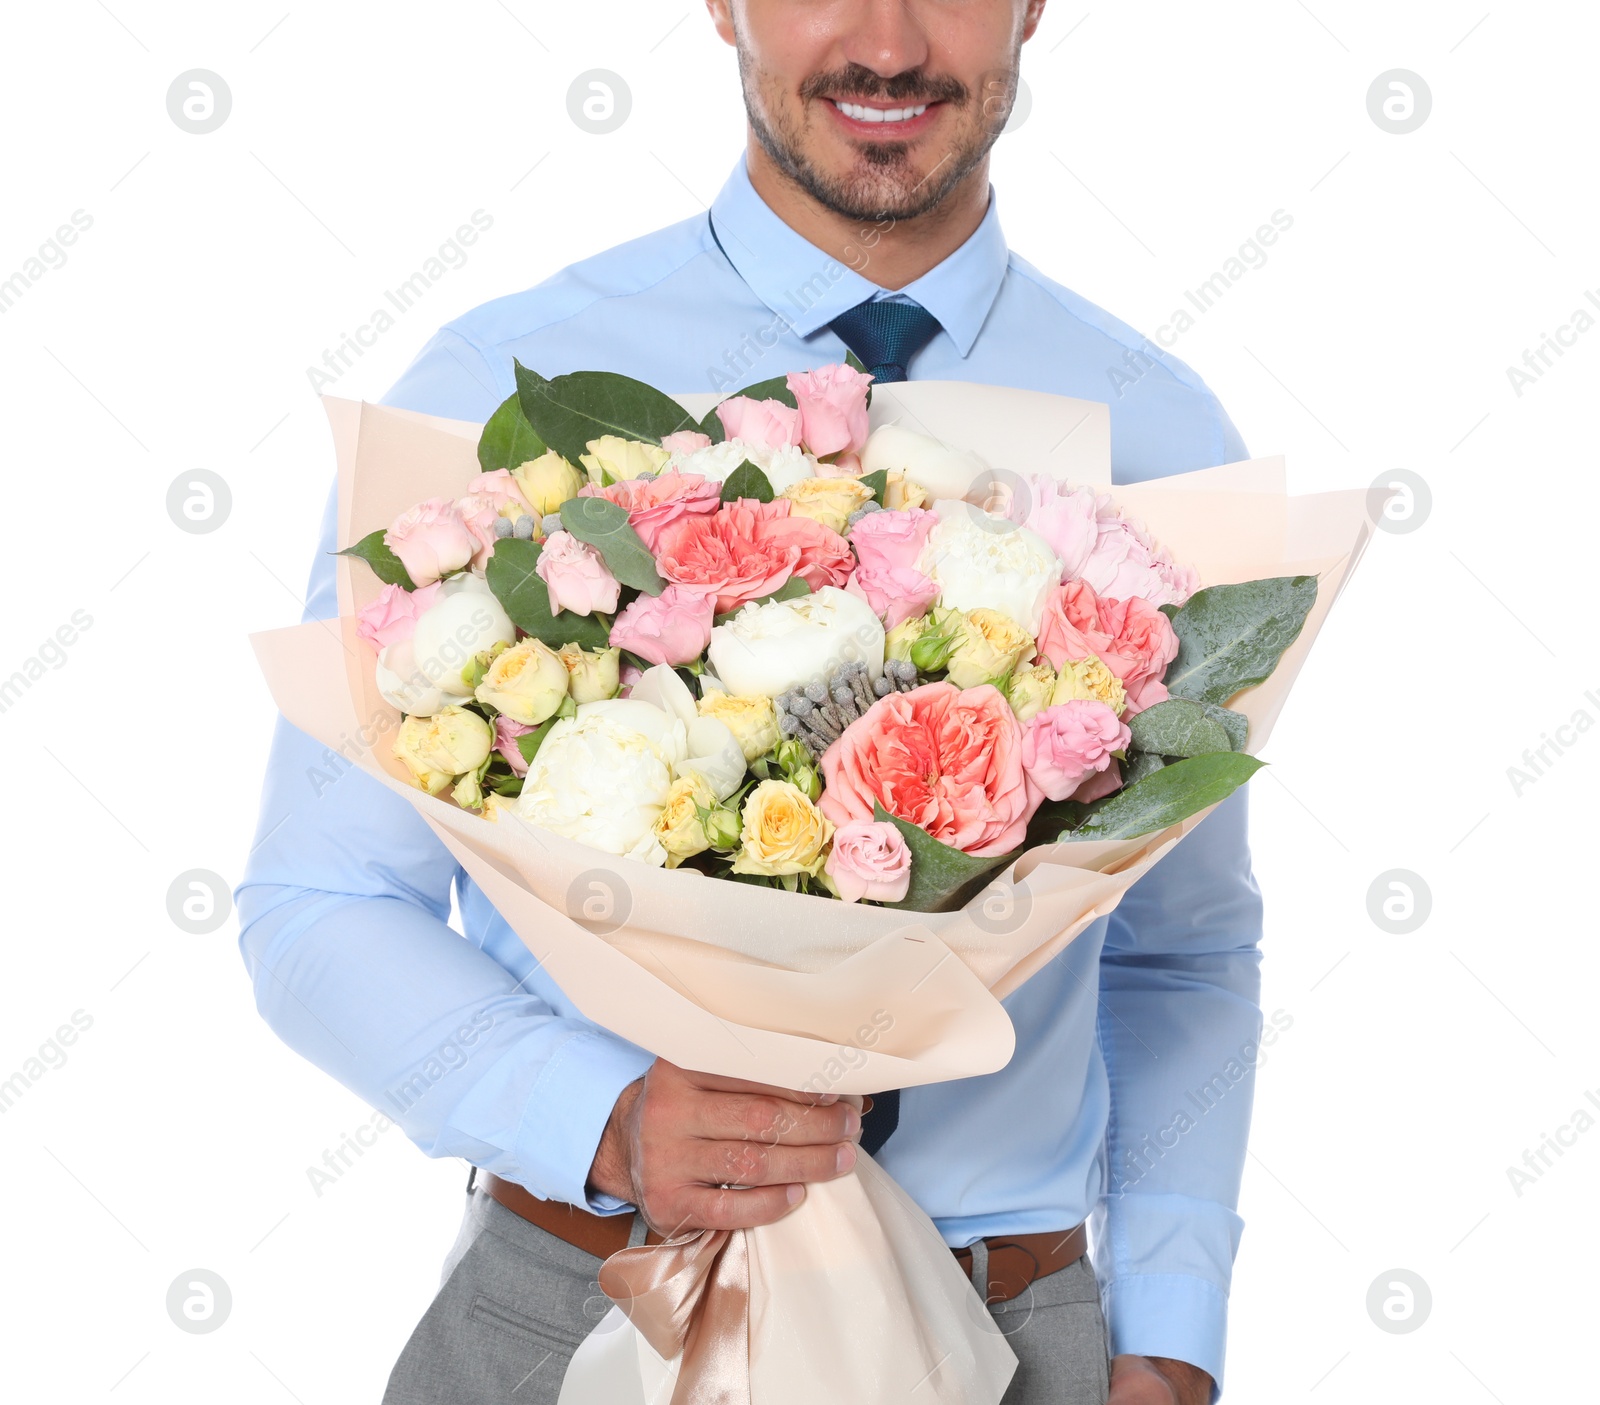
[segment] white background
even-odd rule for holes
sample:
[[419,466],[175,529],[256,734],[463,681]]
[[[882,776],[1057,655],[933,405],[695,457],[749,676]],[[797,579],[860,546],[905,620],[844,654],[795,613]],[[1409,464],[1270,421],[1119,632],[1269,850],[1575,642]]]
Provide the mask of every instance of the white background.
[[[264,5],[68,0],[9,9],[3,279],[79,209],[93,226],[0,316],[10,589],[0,620],[0,678],[24,665],[77,609],[94,623],[0,718],[10,792],[8,977],[0,987],[0,1080],[19,1070],[76,1010],[93,1025],[0,1115],[7,1230],[5,1386],[18,1399],[371,1401],[430,1294],[457,1220],[464,1167],[428,1161],[392,1130],[318,1197],[306,1171],[372,1114],[280,1044],[255,1016],[232,925],[191,936],[167,917],[167,888],[186,869],[240,875],[273,714],[244,636],[295,620],[333,457],[306,371],[479,208],[494,227],[332,390],[376,399],[440,322],[608,245],[693,213],[715,194],[743,141],[733,61],[691,0]],[[1268,904],[1264,1007],[1293,1016],[1260,1075],[1232,1315],[1230,1399],[1242,1402],[1562,1399],[1588,1372],[1599,1126],[1517,1194],[1506,1172],[1600,1088],[1590,833],[1600,736],[1591,730],[1517,795],[1506,769],[1579,709],[1600,720],[1593,614],[1597,328],[1518,397],[1506,371],[1599,288],[1592,6],[1419,3],[1055,4],[1023,62],[1033,110],[996,148],[994,175],[1010,243],[1051,275],[1149,332],[1277,209],[1294,227],[1174,348],[1215,387],[1255,453],[1286,452],[1297,488],[1361,487],[1397,467],[1422,475],[1433,507],[1417,531],[1381,534],[1319,643],[1253,786],[1257,866]],[[634,110],[614,135],[584,134],[567,117],[567,86],[592,67],[623,75]],[[194,1267],[222,1275],[234,1303],[221,1331],[188,1336],[166,1314],[167,1285]],[[228,482],[233,511],[220,531],[181,533],[164,506],[174,477],[204,467]],[[222,74],[234,97],[228,121],[197,137],[168,118],[167,87],[192,67]],[[1392,136],[1368,117],[1367,88],[1393,67],[1423,75],[1434,109],[1419,131]],[[1414,1333],[1380,1332],[1365,1307],[1370,1283],[1397,1267],[1422,1275],[1434,1305]],[[1368,886],[1393,868],[1420,875],[1432,895],[1427,922],[1398,936],[1369,917]]]

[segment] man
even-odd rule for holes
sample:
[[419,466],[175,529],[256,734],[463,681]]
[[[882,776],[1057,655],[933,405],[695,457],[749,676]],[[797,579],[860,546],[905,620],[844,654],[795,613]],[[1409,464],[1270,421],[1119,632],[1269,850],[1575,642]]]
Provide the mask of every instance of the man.
[[[480,1167],[443,1287],[390,1378],[389,1402],[555,1401],[565,1363],[605,1306],[594,1284],[600,1258],[647,1231],[761,1225],[788,1213],[812,1183],[851,1173],[859,1136],[933,1219],[972,1277],[1021,1360],[1007,1403],[1104,1401],[1122,1405],[1202,1405],[1221,1376],[1228,1285],[1241,1222],[1234,1213],[1249,1118],[1249,1081],[1188,1116],[1186,1095],[1231,1060],[1254,1064],[1260,903],[1249,869],[1242,795],[1221,808],[1101,921],[1005,1002],[1018,1033],[1015,1058],[998,1074],[884,1096],[863,1121],[854,1106],[679,1070],[585,1021],[408,806],[352,768],[333,786],[309,784],[322,749],[284,724],[268,776],[260,841],[238,897],[260,1010],[288,1042],[398,1121],[425,1151]],[[988,152],[1009,111],[1021,44],[1035,32],[1045,0],[707,0],[718,33],[737,48],[749,119],[748,151],[708,213],[581,263],[534,289],[478,308],[439,332],[387,398],[401,407],[480,422],[513,390],[512,358],[545,373],[609,368],[673,390],[727,389],[858,353],[880,378],[968,379],[1097,399],[1143,339],[1007,252],[988,184]],[[1180,362],[1144,356],[1145,369],[1111,405],[1115,474],[1124,482],[1245,458],[1239,437],[1213,396]],[[330,556],[313,572],[310,615],[335,613]],[[1074,1231],[1094,1215],[1094,1270]],[[466,940],[445,925],[454,884]]]

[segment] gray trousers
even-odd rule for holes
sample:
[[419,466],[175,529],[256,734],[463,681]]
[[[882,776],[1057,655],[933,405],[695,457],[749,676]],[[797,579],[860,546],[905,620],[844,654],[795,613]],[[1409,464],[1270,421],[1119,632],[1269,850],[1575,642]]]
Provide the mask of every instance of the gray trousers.
[[[396,1362],[383,1399],[384,1405],[556,1405],[563,1376],[575,1349],[611,1307],[596,1281],[601,1261],[517,1217],[479,1190],[470,1193],[461,1231],[444,1265],[441,1288]],[[1020,1298],[989,1308],[1020,1361],[1002,1405],[1103,1405],[1108,1391],[1107,1337],[1095,1277],[1086,1258],[1038,1281]]]

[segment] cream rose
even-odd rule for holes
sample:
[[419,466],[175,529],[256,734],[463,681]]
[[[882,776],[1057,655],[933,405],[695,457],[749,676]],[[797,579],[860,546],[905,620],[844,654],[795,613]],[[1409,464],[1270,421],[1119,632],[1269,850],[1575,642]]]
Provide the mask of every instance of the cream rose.
[[842,535],[847,529],[850,514],[873,498],[872,491],[857,480],[849,477],[825,478],[812,477],[791,485],[783,490],[781,495],[791,501],[791,514],[808,517]]
[[558,512],[562,504],[578,494],[584,480],[578,469],[553,449],[538,458],[529,461],[512,470],[511,476],[531,506],[542,515]]
[[734,696],[709,686],[697,705],[701,716],[715,718],[727,726],[738,741],[746,761],[752,761],[772,751],[780,740],[776,709],[771,699],[767,695]]
[[1099,657],[1092,655],[1080,660],[1066,662],[1060,670],[1051,700],[1052,705],[1078,700],[1103,702],[1120,716],[1126,705],[1125,686]]
[[732,864],[733,872],[765,876],[780,876],[803,873],[816,876],[825,862],[825,851],[833,833],[834,826],[814,803],[795,786],[782,780],[766,780],[755,786],[744,803],[741,847]]
[[659,446],[612,435],[606,435],[587,443],[588,452],[579,457],[588,474],[590,483],[597,487],[605,485],[607,474],[613,482],[659,473],[670,457],[669,452]]
[[700,817],[700,810],[714,811],[718,805],[717,797],[705,779],[697,772],[689,771],[677,777],[670,786],[663,808],[654,823],[654,836],[666,853],[666,867],[673,868],[710,847],[704,824]]
[[418,788],[436,796],[457,777],[476,770],[487,758],[493,745],[493,730],[484,718],[462,707],[451,706],[430,717],[408,717],[402,723],[392,749],[395,756],[405,764]]
[[1025,658],[1034,653],[1034,640],[1006,615],[988,608],[968,611],[963,620],[961,636],[946,665],[948,681],[960,688],[976,687],[984,683],[999,683]]
[[610,648],[594,651],[586,650],[577,644],[569,643],[556,652],[569,674],[569,692],[575,703],[580,704],[602,700],[615,696],[620,687],[620,648]]
[[523,725],[536,726],[553,715],[568,695],[569,676],[566,664],[558,655],[540,640],[529,638],[502,651],[491,662],[474,692],[477,699]]
[[1007,699],[1020,722],[1026,722],[1053,703],[1052,696],[1057,680],[1055,671],[1047,659],[1042,659],[1032,666],[1014,671],[1004,689]]

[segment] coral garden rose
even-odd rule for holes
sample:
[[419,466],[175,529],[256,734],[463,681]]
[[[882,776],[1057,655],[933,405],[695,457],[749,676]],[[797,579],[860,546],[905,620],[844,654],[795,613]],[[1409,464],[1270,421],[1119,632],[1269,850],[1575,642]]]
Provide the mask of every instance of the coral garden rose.
[[891,814],[918,825],[941,842],[979,857],[1004,855],[1021,842],[1038,798],[1028,790],[1022,759],[1023,730],[1003,695],[990,685],[964,690],[943,681],[881,698],[826,751],[821,759],[826,784],[820,805],[835,826],[874,818],[875,803]]
[[1178,652],[1178,640],[1169,620],[1158,607],[1143,598],[1115,599],[1099,597],[1086,580],[1079,579],[1054,588],[1047,597],[1037,641],[1039,650],[1057,669],[1092,656],[1100,658],[1130,693],[1149,680],[1158,680]]
[[809,518],[791,516],[789,500],[777,499],[765,504],[744,500],[725,505],[713,515],[684,518],[662,531],[656,565],[667,581],[715,593],[717,613],[727,613],[743,604],[773,593],[793,575],[803,576],[814,591],[826,586],[843,586],[855,561],[845,538]]

